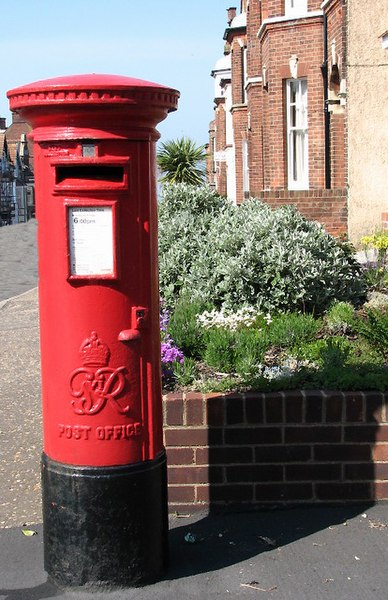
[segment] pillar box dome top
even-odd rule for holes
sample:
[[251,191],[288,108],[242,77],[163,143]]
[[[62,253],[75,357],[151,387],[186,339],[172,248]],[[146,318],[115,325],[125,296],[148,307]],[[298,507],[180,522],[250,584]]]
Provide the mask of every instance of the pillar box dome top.
[[87,115],[103,109],[109,121],[109,115],[125,114],[146,118],[151,126],[164,119],[168,113],[176,110],[179,96],[179,91],[155,83],[139,79],[116,75],[96,74],[85,74],[83,75],[65,76],[34,82],[8,91],[7,96],[9,98],[11,111],[18,111],[35,126],[44,124],[50,116],[55,116],[61,121],[60,115],[71,115],[74,124],[75,114],[80,111],[80,121]]

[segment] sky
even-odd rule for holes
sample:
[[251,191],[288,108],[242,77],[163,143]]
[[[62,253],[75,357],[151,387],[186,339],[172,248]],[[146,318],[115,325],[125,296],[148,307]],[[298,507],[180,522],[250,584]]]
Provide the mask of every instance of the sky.
[[2,3],[0,49],[1,62],[0,79],[0,116],[7,118],[7,126],[11,121],[6,92],[10,89],[36,81],[57,76],[87,73],[116,74],[148,80],[179,90],[181,94],[177,112],[172,113],[158,127],[162,141],[188,136],[198,144],[208,143],[208,126],[213,117],[214,81],[210,75],[215,63],[223,54],[223,36],[226,26],[227,8],[240,4],[222,0],[15,0]]

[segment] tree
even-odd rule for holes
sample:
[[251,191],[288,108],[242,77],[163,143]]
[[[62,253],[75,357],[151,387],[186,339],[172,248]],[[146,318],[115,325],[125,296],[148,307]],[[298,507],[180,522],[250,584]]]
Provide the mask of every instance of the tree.
[[157,153],[157,163],[163,175],[160,182],[177,183],[184,183],[194,185],[199,185],[205,182],[206,174],[206,166],[205,162],[207,154],[206,155],[205,145],[198,146],[189,138],[183,137],[179,139],[167,141],[161,145],[161,149]]

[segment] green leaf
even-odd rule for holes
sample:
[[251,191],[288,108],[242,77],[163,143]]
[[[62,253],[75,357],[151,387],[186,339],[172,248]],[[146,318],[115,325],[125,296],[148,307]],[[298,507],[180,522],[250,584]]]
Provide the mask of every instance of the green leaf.
[[39,534],[37,533],[39,532],[32,530],[26,529],[22,529],[22,531],[23,535],[27,537],[31,537]]

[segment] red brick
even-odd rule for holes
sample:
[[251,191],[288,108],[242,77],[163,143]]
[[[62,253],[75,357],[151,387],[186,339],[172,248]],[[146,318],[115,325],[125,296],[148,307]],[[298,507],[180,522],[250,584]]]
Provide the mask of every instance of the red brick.
[[388,463],[388,444],[384,443],[380,443],[375,445],[373,449],[373,460],[376,461],[387,461]]
[[225,397],[226,405],[226,421],[227,425],[240,424],[244,423],[244,410],[243,401],[242,397]]
[[283,463],[306,462],[312,459],[312,452],[311,447],[307,445],[301,446],[289,446],[283,445],[281,446],[259,446],[255,448],[255,461],[258,463]]
[[245,445],[250,444],[254,445],[265,444],[271,444],[281,443],[282,440],[281,429],[276,427],[249,427],[245,428],[232,428],[225,431],[225,443],[233,445]]
[[186,406],[186,423],[188,426],[199,425],[204,425],[203,406],[203,401],[202,396],[198,397],[187,397],[185,402]]
[[326,481],[339,480],[341,477],[341,464],[310,464],[308,465],[287,465],[285,468],[285,479],[288,481]]
[[284,421],[283,410],[283,398],[281,393],[277,393],[275,394],[265,394],[265,417],[267,423],[281,423]]
[[371,462],[369,463],[360,463],[348,464],[344,466],[344,479],[347,480],[370,481],[373,481],[375,477],[375,465]]
[[187,428],[166,429],[165,434],[166,446],[177,446],[182,447],[189,446],[204,446],[208,444],[209,437],[207,428],[193,428],[185,427]]
[[326,406],[326,422],[330,423],[333,422],[341,422],[343,414],[344,406],[344,399],[343,394],[335,393],[331,393],[325,400]]
[[253,447],[237,446],[235,447],[210,447],[208,453],[208,459],[210,464],[215,465],[223,465],[244,464],[253,462]]
[[[367,444],[334,444],[332,445],[318,445],[314,447],[314,456],[315,460],[319,461],[342,462],[350,462],[371,461],[371,446]],[[387,456],[388,458],[388,451]]]
[[253,396],[247,395],[245,399],[246,420],[248,424],[259,424],[263,423],[264,419],[263,408],[263,399],[261,394],[256,394]]
[[210,499],[210,486],[208,485],[200,485],[196,486],[196,501],[200,503],[208,503]]
[[385,425],[379,425],[376,430],[375,437],[375,441],[378,442],[388,442],[388,424],[383,424]]
[[373,498],[374,493],[372,484],[367,482],[359,483],[336,483],[333,482],[329,483],[316,483],[315,488],[316,496],[318,500],[342,501],[349,500],[368,500]]
[[374,463],[374,467],[375,479],[380,480],[384,480],[384,479],[388,480],[388,463]]
[[186,503],[195,501],[195,487],[192,485],[180,486],[176,486],[168,485],[168,499],[169,503],[177,503],[182,502]]
[[167,448],[167,461],[169,465],[191,465],[194,461],[194,450],[190,448],[184,448]]
[[236,482],[244,483],[261,482],[274,482],[283,480],[283,467],[279,465],[276,466],[272,465],[261,466],[263,465],[247,465],[245,466],[241,465],[237,467],[226,467],[226,479],[229,483]]
[[306,407],[306,423],[322,423],[322,409],[323,401],[322,394],[319,392],[315,393],[311,392],[308,392],[305,399]]
[[354,442],[367,443],[374,444],[378,428],[370,425],[357,425],[355,426],[349,426],[344,428],[344,442]]
[[195,448],[195,464],[200,465],[205,465],[209,463],[209,448],[207,447],[201,448],[197,447],[199,448]]
[[367,392],[365,395],[366,413],[366,422],[382,422],[383,418],[384,394],[380,393]]
[[221,426],[225,424],[225,412],[224,397],[219,395],[212,397],[208,397],[206,401],[206,407],[207,423],[212,426]]
[[385,482],[375,482],[374,485],[374,498],[377,500],[388,500],[388,482],[384,481]]
[[168,395],[166,403],[166,421],[167,425],[183,425],[183,398],[178,398],[171,396],[170,398]]
[[346,422],[362,422],[364,419],[363,405],[364,406],[362,393],[355,392],[351,394],[350,393],[346,394]]
[[301,423],[303,420],[303,404],[304,400],[301,392],[296,392],[292,394],[287,391],[285,398],[285,418],[287,423]]
[[285,427],[285,443],[303,443],[310,442],[308,443],[331,442],[339,442],[341,438],[341,427],[322,425],[324,426],[298,427]]
[[[168,480],[169,484],[181,484],[202,483],[207,484],[209,481],[209,471],[208,467],[200,467],[192,466],[190,467],[185,466],[181,467],[168,467]],[[222,476],[221,479],[222,482]]]

